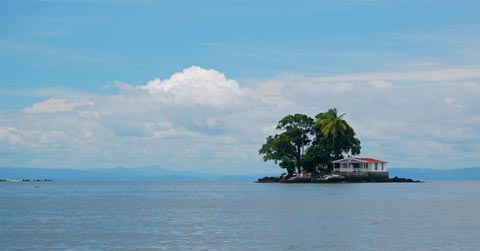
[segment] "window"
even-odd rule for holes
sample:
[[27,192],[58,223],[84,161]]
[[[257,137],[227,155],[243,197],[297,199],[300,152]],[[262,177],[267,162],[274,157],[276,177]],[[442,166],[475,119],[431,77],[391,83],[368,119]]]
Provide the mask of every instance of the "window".
[[375,163],[375,170],[378,170],[378,163]]
[[383,172],[384,168],[384,163],[382,163],[381,165],[381,169]]

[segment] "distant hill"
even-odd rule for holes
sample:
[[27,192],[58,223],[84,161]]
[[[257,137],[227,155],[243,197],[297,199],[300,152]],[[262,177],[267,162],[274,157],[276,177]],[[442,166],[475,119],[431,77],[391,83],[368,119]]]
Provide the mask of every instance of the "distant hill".
[[29,168],[23,167],[19,168],[5,167],[0,167],[0,179],[14,178],[21,179],[51,179],[59,181],[107,181],[138,180],[254,180],[264,176],[273,176],[273,174],[232,175],[183,171],[175,171],[158,167],[150,167],[128,168],[121,167],[117,168],[100,168],[84,170],[70,169]]
[[472,167],[470,168],[466,168],[446,170],[441,170],[421,168],[388,168],[390,178],[391,177],[396,177],[394,176],[403,177],[419,180],[480,180],[480,167]]
[[[278,176],[278,174],[261,174],[239,175],[231,175],[212,173],[193,172],[185,171],[175,171],[158,167],[150,167],[128,168],[121,167],[117,168],[99,168],[86,170],[66,169],[30,168],[22,168],[0,167],[0,179],[14,178],[25,179],[51,179],[59,181],[104,181],[139,180],[246,180],[253,181],[265,176]],[[390,177],[397,177],[409,178],[417,180],[480,180],[480,167],[467,168],[447,170],[443,170],[416,168],[389,168]]]

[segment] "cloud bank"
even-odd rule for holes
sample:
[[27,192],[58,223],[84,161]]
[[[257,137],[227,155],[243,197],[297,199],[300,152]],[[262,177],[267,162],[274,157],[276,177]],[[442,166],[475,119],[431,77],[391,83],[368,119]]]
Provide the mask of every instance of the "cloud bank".
[[480,67],[455,67],[422,71],[361,73],[319,77],[286,74],[269,79],[241,83],[216,70],[192,66],[163,80],[156,78],[142,85],[136,86],[116,81],[117,93],[113,94],[62,92],[17,111],[2,112],[0,130],[1,166],[24,166],[80,168],[125,166],[129,167],[153,165],[180,170],[214,171],[229,173],[279,172],[273,164],[263,163],[257,152],[267,135],[275,133],[276,122],[285,115],[292,113],[303,113],[313,116],[334,106],[341,112],[347,112],[347,120],[355,129],[362,143],[362,155],[388,160],[393,167],[414,167],[451,168],[480,165],[480,98]]

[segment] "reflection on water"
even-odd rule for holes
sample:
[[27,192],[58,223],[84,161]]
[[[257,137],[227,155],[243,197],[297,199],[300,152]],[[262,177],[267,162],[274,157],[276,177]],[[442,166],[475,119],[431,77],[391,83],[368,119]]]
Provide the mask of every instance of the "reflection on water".
[[60,182],[33,184],[29,183],[0,183],[0,239],[3,250],[49,250],[53,249],[98,250],[124,249],[151,250],[480,250],[480,181],[450,181],[419,183],[337,184],[259,184],[248,182]]

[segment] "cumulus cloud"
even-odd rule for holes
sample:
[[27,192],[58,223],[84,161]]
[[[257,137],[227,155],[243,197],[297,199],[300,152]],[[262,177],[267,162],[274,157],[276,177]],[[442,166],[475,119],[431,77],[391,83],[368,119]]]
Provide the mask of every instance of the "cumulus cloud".
[[135,87],[138,89],[147,91],[152,96],[167,103],[186,106],[203,105],[221,108],[237,105],[239,101],[244,95],[237,81],[229,79],[222,73],[212,69],[207,70],[197,66],[192,66],[172,75],[168,79],[161,81],[159,77],[150,81],[145,85]]
[[337,107],[340,112],[348,112],[347,119],[354,128],[362,142],[362,155],[387,159],[392,166],[403,167],[416,166],[442,168],[479,165],[480,119],[479,111],[480,75],[471,67],[409,72],[360,73],[321,77],[286,74],[269,79],[242,84],[215,70],[193,66],[162,80],[156,78],[142,85],[134,86],[127,83],[115,82],[119,93],[109,94],[52,92],[51,98],[28,106],[22,112],[2,113],[0,117],[0,146],[9,155],[0,159],[2,165],[25,166],[72,167],[76,168],[157,165],[169,168],[240,173],[277,171],[273,164],[264,164],[257,153],[266,136],[275,133],[276,122],[286,114],[303,113],[313,116],[332,107]]

